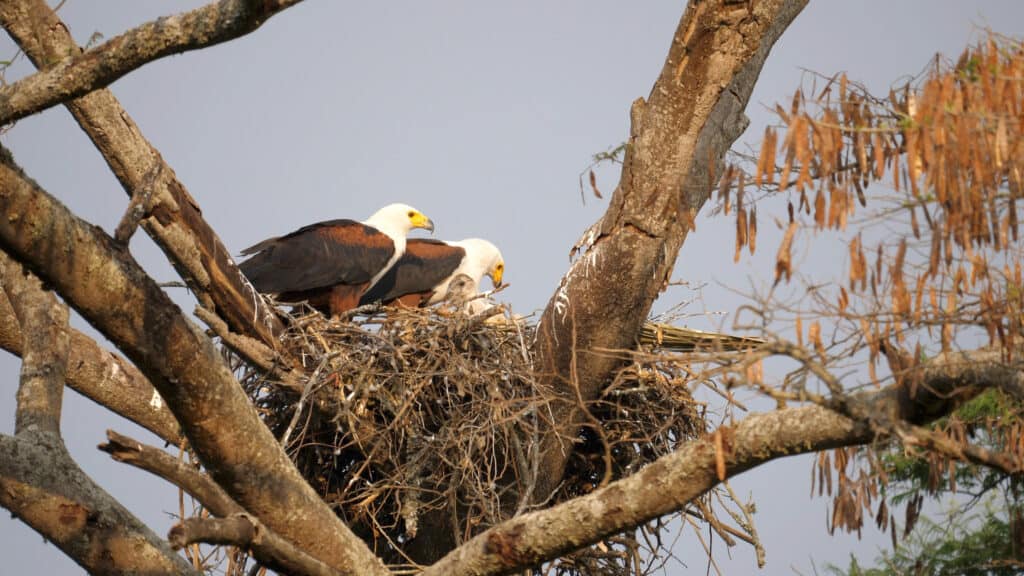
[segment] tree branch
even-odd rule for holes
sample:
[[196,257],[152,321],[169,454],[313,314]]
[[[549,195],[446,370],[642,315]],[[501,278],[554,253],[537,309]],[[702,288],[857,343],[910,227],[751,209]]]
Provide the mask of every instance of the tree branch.
[[753,3],[721,1],[691,2],[677,27],[664,67],[647,100],[637,99],[631,111],[632,124],[620,180],[604,217],[589,230],[582,241],[585,251],[572,265],[545,309],[538,327],[537,346],[538,368],[547,375],[546,383],[567,396],[552,420],[565,428],[544,435],[542,482],[536,487],[535,500],[544,501],[559,484],[581,416],[573,400],[577,386],[584,401],[594,400],[620,360],[613,355],[593,353],[597,350],[631,349],[657,295],[668,284],[676,258],[694,219],[715,185],[715,174],[720,174],[725,153],[747,125],[743,112],[761,68],[772,46],[805,5],[807,0],[767,0]]
[[[149,430],[167,442],[177,444],[182,437],[177,422],[148,380],[129,362],[105,349],[84,333],[69,327],[67,331],[69,342],[69,350],[66,373],[66,385],[117,414]],[[21,328],[9,301],[4,293],[0,290],[0,348],[21,357],[24,349]],[[13,261],[5,254],[0,251],[0,258],[20,268],[20,264]]]
[[[148,188],[152,191],[151,208],[141,224],[161,248],[203,306],[219,313],[234,331],[255,337],[272,347],[278,346],[273,335],[282,329],[281,322],[240,274],[219,238],[203,218],[198,205],[118,102],[108,90],[98,90],[65,104],[83,130],[91,138],[128,194],[132,196]],[[43,0],[12,0],[0,3],[0,22],[37,67],[44,70],[59,64],[79,51],[66,26]],[[225,0],[179,18],[181,26],[190,21],[195,29],[168,33],[179,42],[188,43],[187,38],[227,38],[259,23],[258,14],[271,14],[295,2],[290,0],[258,1]],[[199,28],[199,23],[220,25],[226,29],[204,33]],[[144,30],[156,31],[167,21],[157,21]]]
[[40,432],[25,432],[14,438],[0,435],[0,504],[51,542],[91,574],[198,574],[184,559],[173,552],[168,545],[90,479],[72,460],[56,434]]
[[59,438],[62,401],[69,342],[67,333],[68,311],[52,294],[43,290],[38,278],[30,274],[19,264],[0,252],[0,283],[13,306],[14,313],[23,329],[23,349],[27,351],[23,356],[17,402],[15,429],[16,434],[31,430],[51,433]]
[[[583,496],[545,510],[519,516],[483,532],[423,572],[424,576],[509,574],[558,557],[566,553],[680,509],[720,483],[715,460],[724,456],[728,478],[777,458],[845,446],[864,444],[875,440],[878,427],[867,421],[856,422],[822,406],[810,406],[750,415],[733,427],[723,426],[716,432],[724,438],[724,455],[717,454],[713,434],[687,443],[671,454],[664,456],[635,474]],[[987,362],[982,352],[973,371],[962,370],[962,358],[939,357],[918,370],[924,381],[916,394],[903,385],[893,385],[881,391],[856,397],[872,414],[896,416],[906,421],[927,422],[946,414],[986,388],[1000,385],[992,379],[974,380],[970,376],[986,373],[1007,376],[1018,369],[998,362]],[[948,378],[949,370],[957,371],[964,377]]]
[[1010,453],[995,452],[973,444],[959,442],[940,432],[926,429],[921,427],[903,424],[897,426],[894,431],[904,445],[920,446],[927,450],[945,455],[953,459],[975,463],[992,468],[1009,476],[1021,473],[1024,469],[1024,462],[1014,454]]
[[108,443],[98,445],[98,449],[107,453],[115,460],[149,472],[181,488],[193,497],[215,516],[224,517],[245,511],[209,477],[198,470],[158,448],[146,445],[112,430],[107,430]]
[[339,573],[267,530],[254,518],[243,513],[225,518],[189,518],[171,528],[167,538],[175,549],[180,549],[193,543],[201,542],[222,545],[230,545],[243,549],[250,549],[263,565],[276,571],[286,574],[317,576],[337,576]]
[[163,57],[215,45],[252,32],[273,15],[302,0],[255,1],[251,0],[222,0],[188,12],[161,18],[128,31],[94,48],[0,89],[0,125],[4,125],[107,86],[133,70]]
[[290,540],[336,569],[365,574],[386,574],[385,566],[338,518],[305,481],[261,420],[210,339],[205,336],[117,243],[98,228],[80,220],[23,174],[8,153],[0,148],[0,247],[30,268],[131,359],[158,390],[177,419],[205,468],[229,495],[278,534]]

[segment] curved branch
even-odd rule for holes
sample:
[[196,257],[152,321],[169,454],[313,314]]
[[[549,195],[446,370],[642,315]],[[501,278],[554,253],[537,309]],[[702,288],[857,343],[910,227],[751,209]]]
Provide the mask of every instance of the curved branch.
[[222,545],[230,545],[243,549],[250,549],[263,565],[276,571],[286,574],[317,576],[337,576],[339,573],[267,530],[254,518],[242,512],[223,519],[205,518],[190,518],[172,527],[168,535],[171,545],[177,549],[199,542]]
[[222,0],[186,13],[161,18],[125,32],[94,48],[0,89],[0,125],[4,125],[109,85],[126,74],[162,57],[212,46],[252,32],[273,15],[302,0],[253,1],[249,0]]
[[146,445],[112,430],[107,431],[108,442],[98,445],[98,449],[109,454],[115,460],[149,472],[179,487],[194,498],[215,516],[224,517],[245,511],[209,477],[198,470],[158,448]]
[[202,504],[211,514],[224,519],[202,518],[187,519],[170,530],[168,540],[176,550],[195,542],[230,544],[244,549],[249,548],[261,565],[289,574],[339,574],[285,541],[252,518],[209,477],[164,451],[109,430],[107,434],[109,442],[98,447],[116,460],[150,472],[183,489]]
[[255,515],[270,528],[335,568],[365,574],[386,574],[386,568],[340,520],[305,481],[262,421],[210,339],[205,336],[117,243],[98,228],[80,220],[23,174],[8,153],[0,148],[0,246],[32,270],[131,359],[158,390],[177,419],[204,466],[233,499]]
[[[232,330],[255,337],[272,347],[278,346],[274,334],[282,329],[280,321],[242,277],[219,238],[204,219],[198,205],[111,93],[106,89],[95,91],[65,104],[73,116],[100,151],[129,196],[149,194],[142,225],[168,258],[204,307],[215,311],[227,321]],[[0,22],[37,67],[44,70],[66,60],[67,55],[80,53],[66,26],[43,0],[11,0],[0,3]],[[227,0],[202,10],[236,9],[239,17],[264,12],[259,6],[266,4],[271,13],[293,2],[282,0],[274,2]],[[240,24],[226,17],[209,20],[224,26]],[[186,34],[201,36],[201,32],[194,30]],[[213,31],[210,36],[215,37],[224,33]],[[153,25],[158,28],[163,25],[158,21]]]
[[2,284],[24,328],[24,354],[19,389],[15,437],[0,436],[0,504],[56,545],[89,572],[95,574],[152,573],[193,573],[188,564],[79,469],[65,449],[59,433],[60,410],[68,356],[67,309],[49,292],[44,291],[37,279],[4,255],[0,260]]

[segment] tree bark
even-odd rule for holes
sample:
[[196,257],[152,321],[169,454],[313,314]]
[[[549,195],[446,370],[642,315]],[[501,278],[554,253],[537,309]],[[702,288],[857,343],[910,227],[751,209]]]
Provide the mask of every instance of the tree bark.
[[205,468],[230,496],[270,528],[333,567],[346,573],[385,574],[386,568],[338,518],[305,481],[262,421],[211,341],[182,312],[121,246],[99,229],[82,221],[21,173],[8,152],[0,148],[0,247],[32,270],[133,361],[164,398]]
[[755,2],[716,1],[690,2],[676,30],[666,61],[647,101],[637,100],[631,109],[631,129],[619,184],[603,217],[583,236],[584,253],[573,263],[541,316],[536,345],[538,369],[544,374],[544,383],[562,394],[566,402],[554,406],[554,430],[544,437],[540,480],[533,496],[536,503],[545,501],[560,483],[582,415],[576,399],[594,401],[621,359],[596,350],[632,349],[655,299],[669,281],[680,248],[722,170],[724,154],[748,124],[743,112],[769,50],[805,5],[807,0],[767,0]]
[[20,374],[15,425],[15,435],[28,431],[45,432],[59,438],[64,382],[69,348],[67,308],[59,303],[52,293],[44,292],[38,279],[27,272],[19,263],[3,258],[0,262],[0,283],[12,305],[19,324],[26,328],[22,330],[24,355]]

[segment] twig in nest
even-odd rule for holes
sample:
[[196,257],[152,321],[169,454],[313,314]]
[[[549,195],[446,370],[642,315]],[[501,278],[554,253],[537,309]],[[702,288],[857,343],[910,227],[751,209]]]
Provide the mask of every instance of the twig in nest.
[[339,352],[334,352],[323,357],[317,368],[311,376],[303,389],[302,393],[295,407],[293,416],[280,441],[281,444],[287,451],[289,439],[303,411],[304,407],[316,385],[321,383],[319,376],[322,371]]

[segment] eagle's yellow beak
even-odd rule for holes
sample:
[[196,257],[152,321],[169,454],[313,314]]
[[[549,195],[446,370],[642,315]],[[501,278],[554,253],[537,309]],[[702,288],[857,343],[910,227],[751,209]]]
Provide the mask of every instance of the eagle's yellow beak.
[[494,267],[489,273],[495,288],[501,286],[504,268],[503,262],[500,262],[494,266]]
[[422,228],[432,232],[434,231],[434,224],[430,219],[420,212],[415,212],[409,216],[414,228]]

